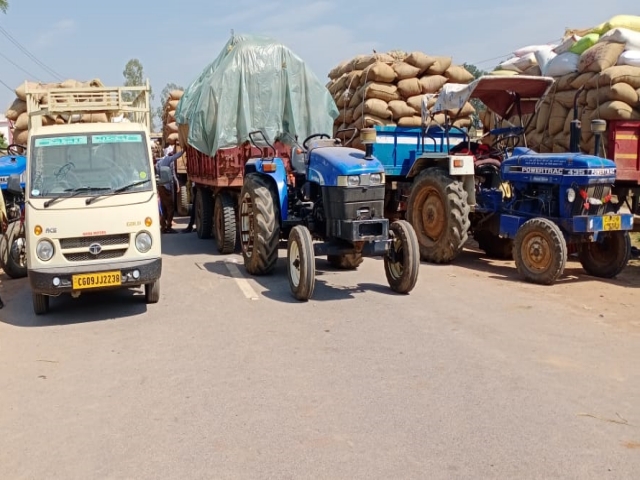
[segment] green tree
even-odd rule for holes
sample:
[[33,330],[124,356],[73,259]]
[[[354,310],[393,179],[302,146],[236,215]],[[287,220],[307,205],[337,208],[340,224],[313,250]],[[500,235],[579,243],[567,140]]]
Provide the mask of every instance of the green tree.
[[[141,63],[138,59],[134,58],[128,61],[123,71],[123,75],[125,79],[124,86],[141,86],[145,85],[144,73],[144,69]],[[150,105],[151,123],[150,127],[152,131],[155,130],[155,115]],[[133,92],[126,92],[123,96],[125,101],[132,101],[134,97]],[[150,89],[150,104],[154,97],[152,89]]]
[[159,120],[160,123],[162,123],[163,119],[164,110],[169,97],[170,92],[176,90],[184,91],[183,87],[170,81],[163,89],[161,93],[161,105],[157,108],[156,112],[156,116]]
[[1,11],[6,14],[7,11],[9,7],[8,1],[6,0],[0,0],[0,11]]

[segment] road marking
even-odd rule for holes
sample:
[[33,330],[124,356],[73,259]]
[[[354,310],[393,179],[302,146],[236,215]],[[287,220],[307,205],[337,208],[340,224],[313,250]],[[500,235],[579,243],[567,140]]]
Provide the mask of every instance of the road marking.
[[247,298],[253,300],[258,300],[259,298],[257,294],[235,264],[230,262],[224,262],[231,275],[235,280],[238,286],[245,296]]

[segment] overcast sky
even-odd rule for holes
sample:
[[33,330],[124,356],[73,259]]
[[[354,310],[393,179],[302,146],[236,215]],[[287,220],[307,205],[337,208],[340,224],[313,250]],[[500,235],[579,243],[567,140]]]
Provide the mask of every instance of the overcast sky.
[[375,49],[379,52],[395,49],[423,51],[428,54],[453,56],[454,63],[474,63],[484,69],[491,69],[514,50],[527,45],[553,42],[561,38],[566,28],[587,28],[601,23],[618,14],[640,14],[640,2],[636,0],[609,0],[601,2],[578,0],[542,0],[518,1],[510,0],[437,2],[426,0],[404,0],[388,2],[377,0],[264,1],[246,0],[225,1],[183,0],[172,2],[157,2],[134,0],[111,0],[104,2],[85,0],[9,0],[10,7],[6,15],[0,16],[0,104],[3,113],[16,96],[10,91],[26,80],[56,81],[51,69],[63,78],[71,78],[83,81],[98,77],[107,85],[120,85],[124,82],[122,71],[129,58],[139,58],[156,94],[155,103],[159,103],[159,93],[169,81],[186,87],[218,54],[233,29],[238,33],[272,35],[304,59],[324,84],[329,70],[340,61]]

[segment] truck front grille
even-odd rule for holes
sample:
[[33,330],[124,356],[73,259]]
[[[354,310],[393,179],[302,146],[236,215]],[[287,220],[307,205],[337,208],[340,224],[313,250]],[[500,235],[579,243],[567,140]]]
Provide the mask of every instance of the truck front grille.
[[81,262],[97,260],[101,260],[118,258],[124,256],[127,250],[126,248],[122,249],[101,251],[98,255],[94,255],[88,252],[65,253],[63,254],[66,260],[73,262]]
[[116,235],[93,236],[87,237],[65,238],[60,240],[60,246],[62,250],[81,248],[86,248],[95,243],[99,243],[102,247],[120,245],[129,245],[130,239],[130,234],[118,234]]

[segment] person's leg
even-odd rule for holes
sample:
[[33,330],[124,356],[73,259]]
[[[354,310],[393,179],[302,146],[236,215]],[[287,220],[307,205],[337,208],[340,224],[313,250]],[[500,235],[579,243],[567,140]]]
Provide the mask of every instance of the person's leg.
[[169,222],[168,213],[169,215],[169,202],[171,194],[168,190],[163,187],[158,188],[158,193],[160,197],[161,209],[160,226],[163,233],[167,232],[171,225]]
[[188,225],[183,231],[183,233],[191,233],[193,230],[195,222],[195,198],[197,194],[197,189],[193,186],[192,193],[192,205],[190,215],[190,219]]
[[175,208],[174,199],[172,194],[168,192],[166,209],[167,213],[167,222],[166,231],[169,233],[175,233],[175,230],[173,230],[173,219],[175,212]]

